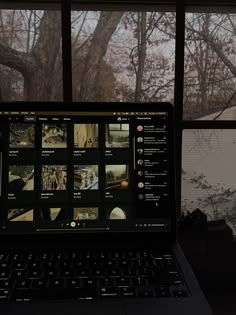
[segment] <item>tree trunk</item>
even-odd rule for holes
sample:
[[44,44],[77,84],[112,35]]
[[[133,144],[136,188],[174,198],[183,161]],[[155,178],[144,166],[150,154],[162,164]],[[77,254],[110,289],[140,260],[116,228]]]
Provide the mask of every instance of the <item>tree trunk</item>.
[[95,101],[97,93],[98,93],[97,82],[99,75],[100,68],[102,60],[106,53],[109,42],[118,25],[123,14],[123,12],[101,12],[101,14],[97,25],[90,45],[88,54],[86,58],[84,68],[82,74],[82,78],[79,95],[79,101]]
[[60,11],[50,11],[45,11],[45,12],[40,24],[39,31],[39,36],[35,45],[32,51],[32,55],[36,55],[37,65],[37,70],[32,76],[26,85],[29,89],[28,94],[34,93],[35,88],[39,101],[48,100],[52,100],[53,92],[53,87],[55,83],[54,77],[57,57],[60,52],[61,36],[61,16]]
[[146,12],[140,12],[142,13],[137,13],[139,14],[138,39],[138,67],[136,77],[135,102],[137,102],[141,101],[142,91],[142,82],[146,57]]

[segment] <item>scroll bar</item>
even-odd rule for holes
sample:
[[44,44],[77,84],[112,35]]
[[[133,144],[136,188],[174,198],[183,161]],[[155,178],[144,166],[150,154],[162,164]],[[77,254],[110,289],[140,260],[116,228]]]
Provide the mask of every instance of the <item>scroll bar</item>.
[[2,195],[2,152],[0,152],[0,198]]
[[135,137],[133,137],[133,162],[134,166],[133,167],[135,171],[136,169],[136,148]]

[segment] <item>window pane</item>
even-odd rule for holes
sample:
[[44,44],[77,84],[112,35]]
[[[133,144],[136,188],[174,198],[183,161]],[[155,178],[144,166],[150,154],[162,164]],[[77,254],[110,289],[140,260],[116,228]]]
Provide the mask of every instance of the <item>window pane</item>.
[[236,119],[236,92],[235,88],[236,80],[236,51],[235,47],[236,43],[236,14],[202,13],[186,13],[185,52],[185,63],[184,116],[185,119],[198,119],[223,120]]
[[236,234],[236,167],[234,167],[236,158],[236,130],[184,130],[183,136],[182,161],[182,212],[192,211],[198,207],[205,212],[210,220],[225,218]]
[[112,12],[72,11],[72,51],[73,73],[73,90],[74,100],[81,101],[169,101],[173,102],[174,96],[175,23],[175,13],[157,12]]
[[62,70],[61,47],[61,16],[60,11],[22,10],[0,10],[0,75],[1,79],[0,84],[0,101],[29,100],[45,101],[62,99]]

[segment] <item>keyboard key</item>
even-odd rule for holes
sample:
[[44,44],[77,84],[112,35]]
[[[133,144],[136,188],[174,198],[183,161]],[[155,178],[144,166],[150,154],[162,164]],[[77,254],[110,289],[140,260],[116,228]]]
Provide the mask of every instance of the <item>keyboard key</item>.
[[160,286],[156,288],[156,296],[159,297],[170,297],[170,291],[168,287],[162,286]]
[[69,278],[73,276],[73,271],[71,270],[64,270],[60,273],[61,277]]
[[0,289],[2,289],[9,288],[11,284],[9,280],[0,280]]
[[135,297],[136,295],[135,289],[131,287],[122,287],[121,286],[120,291],[121,296],[126,297]]
[[29,288],[31,283],[31,281],[29,280],[25,280],[26,279],[22,280],[17,280],[15,286],[17,288],[23,288],[21,289],[25,288]]
[[66,286],[69,287],[75,288],[79,288],[81,287],[80,282],[80,280],[78,279],[67,279],[66,282],[67,283]]
[[9,268],[9,263],[7,262],[0,262],[0,270],[4,270]]
[[115,278],[110,278],[107,277],[99,279],[100,281],[100,286],[103,287],[112,287],[114,286]]
[[120,277],[121,276],[121,272],[120,271],[118,268],[111,268],[113,269],[109,269],[108,272],[108,276],[113,277]]
[[130,286],[130,279],[127,277],[120,277],[122,278],[117,278],[116,282],[118,287],[121,287]]
[[117,266],[117,264],[116,260],[108,260],[103,262],[103,266],[108,268],[112,268]]
[[138,255],[136,251],[128,251],[127,253],[126,251],[125,257],[128,259],[138,259]]
[[173,292],[173,296],[176,297],[187,297],[188,295],[188,294],[187,290],[182,289],[180,290],[174,290]]
[[100,269],[96,269],[92,270],[92,276],[97,277],[104,277],[105,275],[104,270]]
[[139,268],[139,275],[142,276],[151,276],[152,274],[152,270],[149,268]]
[[120,251],[112,251],[111,254],[111,259],[113,259],[118,260],[123,258],[123,253]]
[[111,287],[102,287],[100,291],[101,297],[117,297],[119,296],[119,292],[117,288]]
[[45,280],[38,279],[34,279],[32,282],[32,288],[45,288],[47,283],[47,281]]
[[9,291],[8,290],[4,290],[0,289],[0,303],[2,303],[7,302],[9,294]]
[[51,288],[63,288],[64,286],[64,280],[62,279],[55,279],[53,280],[49,280],[48,283],[48,287]]
[[32,279],[36,278],[36,279],[41,277],[42,272],[39,270],[32,270],[28,272],[28,278]]
[[147,279],[143,277],[136,277],[138,278],[134,278],[134,280],[133,280],[135,285],[138,286],[146,286],[147,284]]
[[19,290],[21,289],[15,290],[15,291],[13,299],[17,302],[21,302],[25,300],[30,301],[45,299],[46,300],[60,300],[64,299],[69,300],[75,299],[80,300],[91,300],[96,298],[97,294],[96,290],[91,288],[82,288],[84,289],[79,288],[73,289],[50,288],[48,289],[28,289]]
[[9,255],[7,254],[5,254],[1,253],[0,256],[0,262],[4,262],[8,260]]
[[22,259],[23,255],[21,254],[13,254],[11,258],[11,261],[20,261]]
[[32,261],[28,263],[28,268],[31,269],[35,269],[33,270],[38,269],[39,269],[41,265],[41,263],[37,261]]
[[131,261],[129,260],[120,260],[119,262],[119,266],[125,267],[126,268],[131,267]]
[[136,268],[122,268],[123,275],[126,277],[135,277],[137,276],[137,272]]
[[138,291],[138,296],[141,297],[153,297],[154,294],[152,289],[148,288],[139,288]]
[[56,270],[47,270],[45,273],[45,277],[52,278],[56,278],[58,273]]
[[85,269],[78,269],[76,272],[76,277],[83,278],[85,277],[86,279],[89,275],[89,271]]
[[11,275],[13,279],[16,278],[23,278],[25,274],[25,271],[23,270],[13,270],[11,274]]
[[82,282],[82,287],[95,287],[97,286],[97,282],[96,279],[89,278],[85,278],[81,280]]
[[106,262],[108,259],[108,253],[104,251],[100,251],[102,252],[97,252],[97,256],[96,254],[97,258],[98,259],[101,261],[105,260]]

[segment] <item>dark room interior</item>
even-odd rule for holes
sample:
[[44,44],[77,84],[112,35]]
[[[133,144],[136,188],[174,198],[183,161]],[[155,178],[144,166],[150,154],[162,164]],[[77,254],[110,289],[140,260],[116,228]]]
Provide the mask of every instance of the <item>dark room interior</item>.
[[[178,240],[214,313],[218,315],[236,315],[236,309],[236,111],[236,0],[230,0],[187,0],[183,2],[171,0],[23,0],[1,0],[0,5],[0,103],[16,102],[19,110],[23,102],[57,102],[65,109],[68,104],[79,106],[80,102],[107,103],[108,108],[114,103],[139,103],[139,108],[145,111],[145,103],[168,102],[173,104],[174,126],[175,173]],[[73,171],[77,177],[74,186],[77,191],[89,189],[98,190],[99,177],[98,164],[91,162],[89,168],[81,163]],[[107,194],[115,187],[124,193],[130,188],[129,167],[124,163],[113,165],[107,168]],[[63,124],[45,125],[42,131],[45,152],[50,147],[65,149],[68,138]],[[125,150],[129,145],[129,130],[125,124],[106,124],[106,148],[121,147]],[[45,190],[57,190],[60,185],[65,192],[68,179],[66,166],[54,165],[45,165]],[[80,139],[75,141],[77,150],[98,147],[98,133],[96,124],[84,125],[84,130],[71,130],[81,138],[86,131],[87,137],[81,145]],[[16,135],[23,131],[19,129],[12,131],[11,150],[29,146],[32,150],[34,144],[34,130],[30,126],[23,141],[19,142]],[[90,211],[79,207],[74,213],[74,218],[98,217],[98,209],[91,206]],[[44,215],[45,221],[55,220],[53,213],[59,215],[57,206]],[[24,176],[30,184],[35,171],[29,168]],[[114,211],[123,219],[127,218],[128,209]],[[52,183],[51,178],[57,173],[61,173],[61,182]],[[31,208],[22,210],[28,213],[28,219],[32,216]],[[108,208],[106,217],[111,216],[112,209]]]

